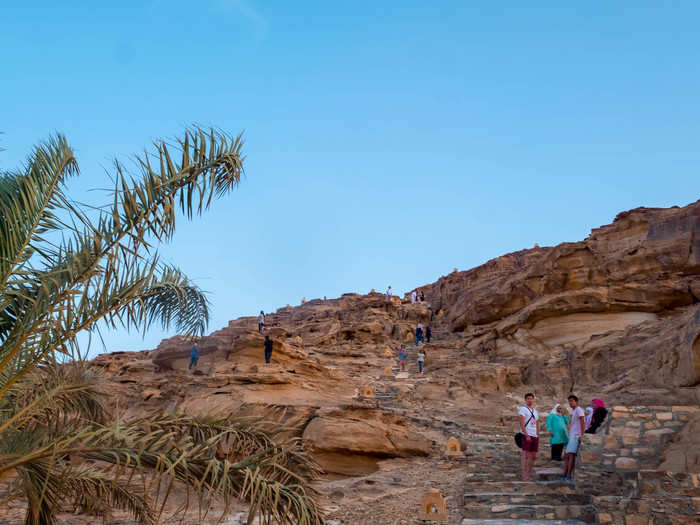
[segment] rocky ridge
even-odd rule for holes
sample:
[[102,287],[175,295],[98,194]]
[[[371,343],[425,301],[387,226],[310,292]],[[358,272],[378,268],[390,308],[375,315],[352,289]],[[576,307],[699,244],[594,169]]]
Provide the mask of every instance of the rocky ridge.
[[[256,317],[242,317],[200,340],[200,361],[193,373],[187,370],[191,342],[177,336],[163,341],[156,350],[133,353],[117,352],[98,356],[91,365],[102,370],[122,409],[133,414],[148,410],[239,413],[277,418],[301,438],[328,474],[320,484],[331,518],[347,524],[415,523],[419,495],[429,487],[439,487],[448,498],[452,523],[471,523],[464,509],[466,492],[476,521],[494,517],[596,521],[600,513],[590,497],[569,497],[567,487],[517,484],[517,453],[511,437],[517,426],[514,414],[525,390],[536,392],[542,413],[574,391],[586,401],[601,396],[611,405],[699,405],[700,394],[700,201],[687,206],[664,209],[639,208],[619,214],[613,223],[593,230],[586,240],[510,253],[467,271],[456,271],[420,288],[427,300],[413,304],[406,298],[389,301],[383,293],[347,294],[337,299],[313,300],[268,314],[265,333],[274,339],[273,364],[265,365]],[[697,416],[668,441],[656,464],[691,473],[700,472],[693,426],[700,424]],[[538,509],[492,511],[505,493],[543,494]],[[426,374],[417,375],[414,329],[418,321],[433,328],[433,340],[422,347],[427,351]],[[443,458],[444,443],[455,435],[468,447],[464,462]],[[408,373],[398,371],[395,355],[400,342],[409,348]],[[548,466],[542,451],[539,466]]]

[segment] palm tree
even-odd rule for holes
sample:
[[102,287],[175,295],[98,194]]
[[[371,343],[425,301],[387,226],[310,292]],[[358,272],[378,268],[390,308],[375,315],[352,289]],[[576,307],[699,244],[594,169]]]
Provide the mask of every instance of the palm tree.
[[155,414],[132,420],[114,420],[105,407],[99,381],[78,362],[82,354],[78,334],[100,334],[100,328],[126,327],[147,330],[154,322],[192,336],[203,334],[208,321],[207,297],[177,268],[160,263],[155,244],[172,238],[178,210],[189,218],[208,209],[213,199],[229,193],[239,182],[243,170],[242,139],[218,131],[192,128],[174,142],[156,141],[152,152],[136,157],[138,176],[130,175],[121,163],[115,161],[114,186],[106,203],[96,206],[74,203],[66,194],[67,179],[78,174],[77,162],[64,136],[58,135],[35,148],[22,171],[0,174],[0,483],[9,488],[5,497],[23,497],[27,502],[26,525],[52,524],[63,505],[70,503],[94,511],[94,502],[127,510],[142,524],[157,522],[156,502],[166,499],[174,483],[193,489],[200,503],[219,495],[226,503],[235,497],[250,503],[249,522],[258,515],[263,523],[320,524],[324,521],[309,483],[319,472],[297,441],[283,441],[268,427],[217,417],[202,418]]

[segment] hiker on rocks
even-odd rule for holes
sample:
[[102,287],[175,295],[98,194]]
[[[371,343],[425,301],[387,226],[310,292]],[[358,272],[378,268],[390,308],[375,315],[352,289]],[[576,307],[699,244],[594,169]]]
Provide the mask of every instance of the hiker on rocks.
[[411,303],[414,304],[416,303],[417,298],[417,294],[415,290],[411,292]]
[[424,292],[422,291],[421,290],[420,297],[420,302],[424,302],[425,300]]
[[391,285],[389,285],[386,292],[386,296],[388,301],[391,302],[393,294],[392,288]]
[[603,401],[595,397],[592,401],[595,408],[593,412],[592,419],[589,427],[585,431],[585,433],[595,434],[597,430],[606,418],[608,412]]
[[406,367],[407,351],[405,347],[406,346],[402,344],[399,353],[399,366],[401,371],[406,371]]
[[265,315],[263,311],[261,309],[258,319],[258,332],[262,332],[263,329],[265,324]]
[[270,363],[273,347],[273,342],[268,335],[265,336],[264,347],[264,351],[265,361],[267,364],[271,364]]
[[520,407],[518,412],[520,427],[520,431],[523,436],[522,443],[521,463],[522,481],[528,481],[532,480],[532,470],[538,450],[539,438],[539,415],[534,406],[535,398],[533,393],[525,393],[525,405]]
[[421,374],[423,374],[424,370],[424,363],[426,355],[426,352],[424,348],[420,348],[417,355],[417,360],[419,372]]
[[561,461],[564,447],[568,442],[567,426],[569,422],[569,417],[564,412],[564,410],[558,402],[552,410],[549,415],[546,422],[546,427],[552,434],[550,438],[551,458],[554,461]]
[[562,481],[572,482],[576,459],[580,445],[581,437],[585,429],[585,415],[583,410],[579,405],[578,397],[572,394],[568,398],[569,405],[573,411],[571,415],[571,422],[569,428],[569,438],[566,450],[564,472]]
[[191,350],[189,366],[188,365],[188,370],[193,368],[197,366],[198,361],[199,357],[199,347],[198,343],[195,342]]
[[429,343],[431,342],[431,335],[432,337],[431,327],[429,326],[427,326],[425,332],[425,334],[426,342]]
[[419,346],[419,342],[423,342],[425,341],[423,331],[423,327],[422,323],[418,323],[415,333],[415,346]]

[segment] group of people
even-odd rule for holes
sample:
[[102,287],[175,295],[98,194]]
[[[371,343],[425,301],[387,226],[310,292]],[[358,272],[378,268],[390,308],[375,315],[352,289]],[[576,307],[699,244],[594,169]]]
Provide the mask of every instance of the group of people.
[[[427,352],[423,346],[419,347],[420,343],[430,343],[432,334],[429,326],[424,329],[422,323],[418,323],[415,332],[415,346],[418,347],[417,354],[417,359],[418,369],[420,374],[424,374],[424,368],[425,360],[427,356]],[[401,371],[406,371],[406,364],[408,353],[405,344],[401,344],[398,356],[399,367]]]
[[[550,434],[551,459],[555,461],[564,461],[564,467],[560,481],[571,482],[575,468],[576,459],[580,446],[581,438],[584,433],[595,433],[604,420],[607,414],[607,410],[602,400],[595,397],[592,401],[595,408],[587,407],[585,411],[579,406],[579,398],[573,394],[567,397],[569,411],[557,402],[546,419],[546,427]],[[528,392],[525,396],[525,405],[520,407],[518,413],[522,448],[521,461],[522,479],[526,481],[532,479],[532,470],[539,447],[539,414],[535,406],[535,396]]]
[[[419,294],[417,290],[413,290],[410,295],[411,303],[414,304],[419,301],[424,303],[425,299],[424,291],[422,289]],[[386,291],[386,298],[390,303],[393,297],[393,292],[392,287],[393,286],[389,285]]]
[[417,346],[421,343],[431,343],[432,333],[430,326],[424,328],[422,323],[418,322],[415,332],[415,346]]
[[423,293],[422,289],[419,295],[416,290],[415,290],[411,292],[411,303],[414,304],[419,301],[424,303],[425,299],[424,292]]
[[[408,353],[404,343],[402,344],[399,351],[398,357],[399,367],[401,371],[406,371],[406,364]],[[417,361],[419,373],[423,375],[424,369],[424,364],[427,353],[423,347],[418,349],[417,356]]]

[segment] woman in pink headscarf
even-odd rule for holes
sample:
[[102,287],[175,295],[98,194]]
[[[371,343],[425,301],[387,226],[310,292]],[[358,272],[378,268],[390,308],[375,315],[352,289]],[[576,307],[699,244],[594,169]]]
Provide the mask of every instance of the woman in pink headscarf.
[[592,419],[590,425],[586,430],[585,433],[595,434],[597,430],[604,420],[608,412],[603,401],[595,397],[592,401],[594,408]]

